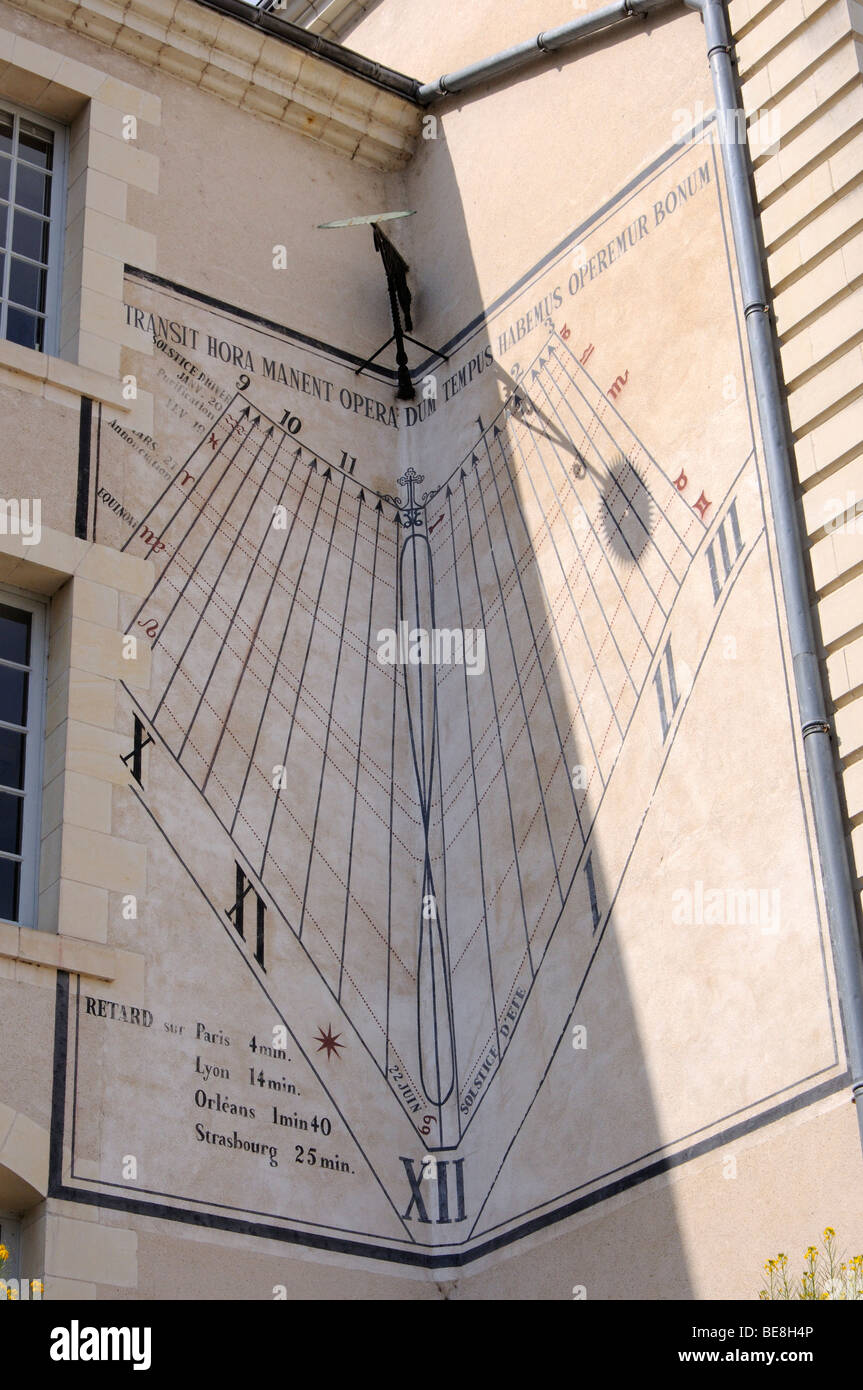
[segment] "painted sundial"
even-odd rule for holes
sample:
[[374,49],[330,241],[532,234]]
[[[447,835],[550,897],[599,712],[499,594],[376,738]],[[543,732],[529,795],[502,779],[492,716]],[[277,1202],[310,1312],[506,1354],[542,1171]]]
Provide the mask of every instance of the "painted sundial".
[[[392,381],[356,371],[349,344],[327,344],[140,272],[127,272],[128,326],[140,335],[139,384],[156,397],[153,439],[101,416],[96,538],[154,561],[154,586],[123,615],[124,631],[151,649],[149,686],[124,683],[117,728],[124,750],[123,834],[148,846],[148,889],[124,942],[146,959],[138,993],[104,995],[139,1012],[136,1027],[72,979],[64,1097],[71,1158],[61,1189],[79,1199],[417,1266],[459,1264],[551,1225],[766,1122],[840,1074],[806,806],[793,732],[784,637],[714,136],[710,127],[673,149],[535,263],[430,365],[438,394],[396,404]],[[739,805],[760,798],[759,840],[739,832]],[[823,981],[820,1007],[801,1006],[800,979]],[[735,716],[742,686],[750,693],[747,720]],[[139,1099],[133,1111],[122,1098],[133,1075]],[[125,1156],[137,1156],[135,1181],[122,1175]]]

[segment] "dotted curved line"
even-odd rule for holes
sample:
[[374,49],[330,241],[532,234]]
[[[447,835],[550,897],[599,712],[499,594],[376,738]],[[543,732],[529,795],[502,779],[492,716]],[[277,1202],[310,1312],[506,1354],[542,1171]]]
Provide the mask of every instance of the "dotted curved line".
[[[232,739],[249,763],[271,789],[271,777],[252,760],[252,754],[239,739],[227,723],[222,723],[223,731]],[[218,720],[221,716],[185,670],[178,672],[201,698],[203,702]],[[222,786],[211,765],[197,747],[188,733],[185,738],[193,748],[204,766],[210,768],[210,775]],[[359,792],[359,797],[385,828],[388,823],[372,804]],[[296,718],[299,728],[322,754],[323,748]],[[394,832],[393,837],[409,857],[416,857],[414,852]],[[335,763],[330,763],[340,775],[350,784],[348,777]],[[165,702],[164,708],[169,710],[179,727],[183,727]],[[234,799],[227,789],[223,787],[230,803],[234,805]]]
[[[302,488],[298,487],[294,482],[290,481],[290,474],[283,476],[275,473],[276,481],[282,481],[286,486],[288,492],[293,492],[298,499],[302,494]],[[257,496],[263,495],[268,497],[278,505],[283,505],[280,500],[282,494],[271,493],[263,483],[258,486]],[[251,444],[251,435],[247,435],[242,439],[241,448],[237,450],[236,456],[228,460],[229,468],[235,468],[240,469],[241,465],[236,462],[243,447]],[[225,474],[208,498],[204,501],[199,509],[199,515],[203,514],[210,506],[215,511],[215,506],[211,503],[210,498],[229,474],[227,470]],[[394,546],[391,551],[389,548],[391,542],[385,537],[384,542],[388,549],[389,556],[394,562],[398,554],[398,547]],[[183,493],[185,500],[191,501],[197,485],[197,480],[194,480],[196,485],[189,493]],[[327,512],[326,507],[322,505],[321,512],[329,518],[336,516],[336,509],[331,513]],[[335,545],[334,549],[345,558],[349,558],[347,552],[341,550]],[[306,451],[312,458],[317,460],[317,456],[310,450],[306,446]],[[257,453],[255,462],[260,457],[262,452],[266,457],[266,448]],[[227,436],[221,447],[232,437],[233,429]],[[388,584],[388,587],[395,587],[392,583],[382,578],[382,582]],[[305,525],[309,530],[307,523],[303,522],[297,513],[298,519],[301,525]],[[371,533],[371,523],[363,523]],[[300,463],[307,468],[309,465],[301,458]],[[183,466],[186,473],[190,471],[187,464]],[[248,480],[251,469],[248,474],[244,475],[244,481]],[[274,462],[278,452],[278,448],[273,456]],[[174,478],[172,482],[178,482]],[[171,525],[174,519],[167,525]],[[209,431],[210,435],[215,432]],[[357,481],[351,478],[350,481]],[[224,519],[224,513],[221,518]],[[372,573],[367,570],[366,573]],[[202,444],[206,441],[202,440]],[[283,436],[286,438],[289,436]]]
[[[611,634],[611,625],[606,621],[607,629],[602,641],[596,652],[594,664],[591,668],[581,692],[575,692],[577,708],[575,713],[571,720],[565,736],[562,741],[565,745],[579,717],[583,717],[581,711],[581,707],[589,689],[590,684],[599,669],[599,659]],[[498,705],[498,725],[503,726],[515,708],[514,692],[518,689],[519,680],[514,680]],[[526,672],[524,684],[529,677],[529,669],[536,661],[535,652],[541,653],[553,633],[548,616],[542,626],[547,628],[546,635],[540,647],[532,647],[529,655],[519,670],[520,676]],[[548,613],[554,617],[556,623],[559,612],[566,604],[566,596],[561,588]],[[572,618],[560,642],[559,652],[564,652],[564,645],[577,619],[577,611]],[[495,720],[491,720],[483,731],[475,747],[475,752],[485,738],[490,729],[494,727]],[[470,760],[469,755],[455,774],[446,791],[449,792],[454,780],[459,778]],[[493,746],[491,741],[479,757],[474,759],[476,767],[484,759]],[[514,749],[525,726],[522,722],[518,736],[513,742],[510,752]],[[460,788],[453,797],[448,809],[451,810],[457,796],[461,794],[464,788]],[[505,708],[511,696],[513,696],[513,709],[505,713]],[[578,559],[573,562],[567,580],[571,575],[577,564],[583,564],[582,560]],[[558,758],[551,776],[546,786],[546,791],[560,762]],[[554,664],[558,665],[558,655],[554,656]],[[597,561],[597,569],[602,558],[601,554]],[[620,605],[621,599],[615,612],[615,617]],[[632,576],[626,581],[628,586]],[[580,606],[575,603],[576,611]],[[532,709],[536,703],[535,699]]]
[[[613,725],[615,721],[615,716],[618,709],[623,698],[624,693],[627,689],[627,678],[625,673],[624,678],[620,687],[617,697],[612,706],[612,713],[606,726],[596,754],[596,764],[585,789],[585,794],[589,791],[590,783],[593,779],[595,770],[599,763]],[[580,696],[577,697],[577,703],[578,707],[572,717],[565,734],[561,740],[564,748],[570,737],[577,721],[581,713],[581,704],[587,692],[590,682],[598,669],[598,660],[592,668],[588,679]],[[543,687],[541,684],[528,713],[528,721],[521,724],[519,732],[510,749],[510,757],[526,727],[539,699]],[[547,793],[560,767],[563,755],[562,751],[555,760],[550,773],[543,789],[543,797]],[[467,817],[449,843],[446,847],[450,849],[458,837],[466,827],[473,819],[476,814],[476,809],[469,811]],[[602,651],[609,638],[614,619],[613,617],[612,622],[600,646],[597,650],[597,658],[602,655]],[[634,662],[645,640],[642,631],[639,641],[631,658],[631,662]],[[480,798],[480,803],[482,802],[499,775],[499,771],[490,782]],[[658,596],[652,604],[645,623],[645,629],[649,622],[657,606]],[[482,924],[483,918],[481,917],[477,927],[469,940],[468,945],[473,941],[477,931]],[[616,606],[614,615],[615,619],[618,611],[623,600],[623,595],[621,595]],[[667,572],[658,586],[658,593],[660,592],[668,577]],[[542,644],[543,645],[536,650],[541,651],[551,634],[550,627]],[[569,627],[564,635],[564,640],[569,634],[575,622],[574,616]],[[523,849],[527,838],[526,834],[518,848]],[[481,742],[490,725],[483,732],[480,741]],[[586,794],[582,801],[582,808],[587,798]],[[514,683],[507,695],[516,687]],[[536,812],[531,822],[531,827],[536,817]],[[486,754],[492,745],[490,744],[486,750]],[[454,801],[450,803],[450,809],[451,811]],[[630,581],[631,580],[627,580],[627,588]],[[512,861],[509,868],[511,868],[514,861]],[[437,823],[442,823],[442,815],[441,820]],[[442,857],[439,855],[434,858]]]
[[[630,659],[630,666],[634,663],[646,642],[645,635],[648,626],[659,604],[659,598],[665,585],[670,579],[674,581],[678,591],[682,582],[674,572],[672,566],[681,550],[686,548],[683,543],[694,521],[690,521],[690,525],[687,527],[671,555],[670,560],[666,560],[666,568],[653,595],[653,600],[643,625],[638,625],[639,639]],[[579,704],[585,695],[591,679],[598,669],[598,660],[611,634],[616,619],[624,600],[626,591],[636,571],[641,572],[636,564],[622,589],[610,622],[606,620],[607,630],[602,642],[596,653],[597,658],[581,696],[576,698]],[[540,923],[554,890],[554,883],[552,882],[543,905],[536,919],[534,928],[528,939],[532,942],[539,928]],[[484,913],[467,942],[461,954],[453,967],[453,973],[458,967],[476,936],[486,918]],[[515,858],[512,859],[491,900],[492,904],[499,895],[505,881],[515,864]],[[597,764],[604,749],[612,725],[614,721],[614,715],[611,716],[597,754]],[[591,538],[598,546],[598,558],[590,577],[594,577],[603,557],[602,548],[595,533]],[[476,1061],[468,1068],[467,1075],[471,1074],[483,1053],[495,1035],[490,1034],[484,1047],[479,1050]],[[576,823],[574,822],[561,855],[561,863],[564,860],[576,828]],[[627,687],[627,682],[625,678],[613,707],[615,715]],[[545,645],[551,633],[550,619],[548,614],[544,621],[544,625],[548,625],[546,636],[541,646],[533,645],[539,653]],[[551,605],[550,614],[556,614],[563,602],[563,590],[558,592],[558,600]],[[544,789],[547,792],[560,764],[560,757],[555,762]],[[513,977],[513,984],[516,980],[527,958],[527,948]],[[581,803],[583,807],[587,799],[591,782],[596,770],[596,766],[591,774]],[[564,745],[569,738],[577,716],[576,714],[571,722],[563,741]],[[500,774],[501,768],[496,774],[480,799],[480,803]],[[454,838],[455,839],[467,823],[472,820],[477,811],[470,812],[467,819]],[[493,725],[493,720],[483,732],[478,742],[481,743],[487,732]],[[501,709],[516,683],[515,681],[501,703]],[[560,503],[556,512],[552,512],[552,520],[563,509]],[[569,634],[575,621],[573,617],[565,637]],[[586,567],[586,559],[579,555],[579,562]],[[538,813],[538,807],[531,821],[532,826]],[[531,713],[536,704],[538,694],[531,707]],[[498,1024],[504,1015],[505,1009],[498,1018]],[[520,672],[527,669],[527,661],[524,667],[520,668]],[[519,732],[519,738],[524,730],[523,725]],[[464,769],[469,758],[461,765]],[[515,748],[518,737],[511,746]],[[509,584],[510,590],[513,586],[510,578]],[[526,836],[522,841],[522,849],[526,840]],[[564,642],[560,643],[562,652]],[[536,446],[531,441],[534,451]],[[461,768],[456,776],[460,776]],[[570,570],[570,576],[572,573],[573,565]],[[530,552],[535,556],[535,551]],[[627,460],[631,466],[631,460]],[[521,559],[517,564],[521,565]],[[530,826],[527,833],[530,834]]]
[[[299,896],[287,876],[267,848],[264,841],[256,829],[237,806],[237,814],[265,852],[265,858],[269,857],[273,865],[295,897]],[[353,893],[349,893],[348,885],[329,862],[321,850],[316,850],[319,857],[337,880],[376,933],[385,941],[385,939],[374,921]],[[288,805],[278,802],[295,823],[309,844],[310,850],[314,851],[315,847],[312,838]],[[216,774],[211,769],[211,775],[224,794],[229,804],[234,805],[234,800],[228,789]],[[207,766],[206,760],[190,736],[186,739],[203,764]],[[414,977],[395,951],[388,945],[389,950],[412,980]],[[255,763],[250,764],[270,789],[271,781]],[[165,703],[164,708],[174,721],[178,728],[183,731],[183,726],[169,706]],[[230,730],[226,730],[245,754],[245,750]],[[409,856],[417,858],[403,843],[402,847]],[[194,683],[190,681],[195,689]]]
[[[553,892],[552,884],[537,918],[533,929],[529,936],[529,944],[533,943]],[[512,977],[512,982],[509,989],[504,997],[508,1002],[524,965],[528,958],[528,947],[526,946],[521,959]],[[468,1069],[466,1075],[470,1075],[478,1064],[480,1058],[496,1034],[491,1033],[484,1046],[477,1051],[476,1059]],[[563,862],[575,831],[574,823],[561,855],[561,863]],[[496,1021],[498,1029],[505,1015],[506,1005],[499,1012]]]
[[[388,1035],[386,1029],[377,1016],[348,968],[342,963],[343,972],[365,1005],[369,1013],[381,1032],[390,1050],[398,1058],[416,1093],[422,1095],[422,1088],[417,1086]],[[350,897],[386,946],[388,954],[393,956],[412,982],[416,985],[416,977],[401,959],[397,951],[388,943],[374,922],[352,893]],[[314,914],[307,908],[306,914],[335,958],[339,961],[339,957]],[[299,901],[299,894],[272,855],[268,853],[268,858],[294,897]],[[238,809],[238,815],[253,836],[263,848],[264,842],[253,826]],[[311,837],[290,809],[285,808],[312,848]],[[347,884],[339,876],[322,853],[318,851],[320,857],[347,892]],[[214,774],[214,778],[230,803],[231,799],[227,789]],[[166,704],[166,710],[181,730],[182,726],[173,712]],[[190,738],[189,740],[198,756],[202,756]]]
[[[542,918],[554,891],[554,881],[552,881],[542,907],[536,917],[534,926],[529,935],[529,942],[532,943],[539,929]],[[470,946],[476,938],[477,934],[486,918],[484,914],[475,928],[464,949],[452,968],[454,973]],[[512,977],[512,982],[509,990],[506,996],[507,1000],[511,996],[513,988],[528,956],[527,947]],[[484,1046],[477,1051],[476,1059],[468,1069],[466,1074],[470,1075],[478,1063],[481,1056],[495,1036],[493,1032],[489,1036]],[[574,821],[560,858],[560,862],[563,863],[574,833],[577,824]],[[505,879],[514,865],[515,861],[513,858],[502,880],[491,901],[492,903],[498,895]],[[613,720],[610,720],[606,730],[605,736],[599,750],[599,755],[603,750]],[[626,688],[626,682],[624,682],[617,700],[614,706],[615,712],[618,707],[623,693]],[[546,788],[547,789],[551,782],[560,760],[558,758]],[[590,783],[593,777],[593,772],[588,782],[588,786],[585,790],[585,796],[582,801],[582,807],[585,803]],[[666,582],[668,575],[666,574],[658,587],[658,592],[661,592],[662,585]],[[505,1013],[505,1009],[498,1017],[497,1022],[499,1024]],[[677,552],[681,548],[679,545],[672,555],[672,559],[676,558]],[[538,807],[531,822],[531,826],[536,817],[539,808]],[[655,602],[651,610],[651,614],[656,605]],[[522,842],[521,848],[523,848],[526,838]]]
[[[345,968],[344,973],[354,987],[381,1031],[386,1036],[384,1029],[350,972]],[[313,913],[307,909],[307,915],[336,959],[339,959],[333,947]],[[280,875],[295,898],[299,901],[299,895],[280,866],[274,859],[272,855],[268,854],[273,866]],[[238,812],[239,816],[254,837],[263,848],[265,844],[255,829],[242,813]],[[388,950],[395,958],[415,984],[415,978],[394,950],[388,946]],[[380,937],[385,940],[377,927],[359,903],[356,904]],[[311,845],[311,840],[304,828],[291,811],[287,808],[290,815]],[[320,856],[333,874],[345,888],[346,886],[329,864],[325,857],[319,852]],[[230,802],[230,797],[227,790],[217,777],[214,778]],[[182,727],[170,708],[168,711],[179,727]],[[200,751],[195,749],[200,758]]]
[[[251,644],[249,652],[244,656],[233,647],[227,639],[227,633],[223,636],[205,615],[205,610],[199,608],[187,597],[183,596],[184,600],[218,639],[223,648],[227,649],[239,661],[245,664],[246,670],[263,686],[264,682],[252,665],[250,659],[253,652],[257,652],[259,648],[272,653],[272,649],[267,643],[260,641]],[[291,674],[288,669],[280,673],[285,683],[292,692],[298,695],[310,713],[323,722],[315,705],[308,695],[303,695],[301,687],[296,692],[291,685]],[[389,787],[368,771],[369,766],[376,768],[385,779],[389,780],[387,771],[366,752],[366,774],[385,794],[389,795]],[[356,742],[338,721],[334,719],[333,723],[343,737],[336,740],[347,754],[354,756],[357,750]],[[180,667],[178,658],[173,658],[163,642],[161,649],[173,662],[175,673],[183,676],[197,689],[185,669]],[[289,713],[288,708],[271,689],[269,696],[285,713]],[[411,811],[401,806],[402,813],[416,825],[420,826],[420,821],[412,816]],[[408,803],[410,796],[407,790],[396,784],[399,794]],[[181,592],[171,579],[165,578],[162,582],[179,594]],[[220,720],[221,716],[204,696],[204,702]],[[393,681],[394,677],[381,668],[386,680]],[[320,747],[313,738],[301,725],[310,740]],[[214,594],[213,600],[215,607],[219,606]],[[274,662],[278,671],[278,660]],[[227,617],[224,609],[219,610]],[[183,558],[181,565],[187,562]],[[180,558],[179,551],[176,558]]]
[[[614,622],[619,612],[627,591],[636,573],[642,574],[636,563],[631,570],[628,578],[622,588],[611,621],[605,618],[606,626],[606,632],[599,647],[596,652],[596,660],[582,692],[576,696],[579,705],[583,702],[592,679],[598,668],[599,660],[608,641],[613,631]],[[648,615],[642,628],[638,629],[640,634],[639,641],[630,661],[630,665],[634,662],[644,641],[644,634],[656,608],[658,597],[670,576],[676,582],[678,589],[680,583],[673,571],[672,566],[683,544],[679,541],[671,556],[671,560],[666,562],[666,570],[660,582]],[[606,557],[594,525],[590,539],[590,545],[597,545],[597,558],[589,577],[592,582],[601,563]],[[584,551],[579,551],[566,576],[566,584],[571,588],[571,580],[576,567],[580,566],[586,569],[588,562],[588,549]],[[560,611],[566,602],[563,590],[561,588],[544,621],[543,626],[550,623],[550,616],[554,617],[556,621]],[[549,535],[543,537],[540,548],[545,545],[550,537],[551,524],[563,510],[563,503],[557,498],[557,505],[549,514],[547,518],[547,528]],[[527,549],[519,559],[518,564],[520,568],[526,558],[535,558],[537,552],[536,549]],[[513,682],[506,694],[502,699],[499,706],[499,711],[503,711],[510,695],[516,686],[517,682]],[[454,775],[454,780],[458,779],[466,769],[469,761],[468,756]],[[538,451],[535,441],[529,436],[529,447],[527,454],[532,453],[538,455]],[[515,570],[511,570],[507,579],[506,584],[511,592],[514,586],[513,581]],[[528,669],[528,663],[532,663],[533,648],[530,657],[526,658],[525,664],[519,670],[519,674],[523,675]],[[488,612],[503,606],[499,599],[495,599],[489,607]],[[487,732],[494,724],[489,724],[475,747],[478,747]],[[544,647],[550,633],[550,628],[540,650]],[[635,451],[636,457],[642,452],[639,445]],[[694,522],[690,518],[690,525],[684,534],[684,538]],[[476,760],[477,763],[481,761],[488,749]],[[567,630],[567,637],[574,623],[574,619]],[[579,610],[580,604],[576,602],[575,607]],[[594,429],[596,426],[597,416],[594,420]],[[564,645],[562,641],[560,646],[561,652]],[[627,460],[632,470],[631,460]],[[599,513],[597,513],[596,522],[598,523]],[[454,795],[451,805],[456,800]],[[528,460],[525,456],[525,465]],[[586,594],[588,586],[584,589]],[[456,796],[461,793],[457,791]]]
[[[607,630],[602,642],[595,654],[596,658],[591,668],[581,692],[575,691],[577,711],[570,723],[566,736],[563,740],[565,744],[576,721],[581,716],[581,707],[586,696],[591,682],[598,671],[599,659],[611,632]],[[515,693],[520,682],[515,679],[498,705],[498,725],[503,726],[515,708]],[[537,649],[532,647],[530,652],[519,672],[520,677],[534,664],[536,650],[542,651],[551,635],[551,627],[549,626],[541,647]],[[566,596],[561,588],[549,611],[556,623],[561,610],[566,606]],[[559,650],[563,654],[565,642],[577,620],[577,610],[560,642]],[[451,780],[447,789],[448,793],[453,784],[464,772],[470,760],[469,754]],[[496,721],[491,720],[482,733],[475,746],[475,753]],[[475,761],[476,767],[484,759],[493,746],[492,740]],[[464,789],[460,787],[453,796],[449,810]],[[582,560],[578,559],[573,562],[567,581],[578,564],[583,564]],[[513,708],[509,711],[505,711],[511,695],[513,699]],[[519,732],[519,738],[524,729],[523,723]],[[555,654],[554,663],[558,665],[558,658]],[[513,749],[517,741],[517,737],[512,744]],[[573,605],[578,610],[579,606],[577,602]],[[550,621],[547,617],[543,626]]]
[[[207,503],[199,510],[198,515],[202,516],[211,511],[215,515],[207,517],[216,532],[230,539],[233,532],[232,546],[238,550],[248,559],[252,559],[256,568],[266,577],[274,580],[274,587],[281,590],[287,596],[300,595],[299,574],[290,589],[282,578],[279,566],[268,557],[252,548],[252,544],[238,528],[228,521],[226,515],[217,513],[215,507]],[[202,591],[212,593],[195,574],[196,565],[192,565],[175,545],[172,552],[175,559],[182,556],[185,563],[190,565],[188,574]],[[394,590],[395,586],[382,574],[377,574],[355,560],[355,566],[375,580]],[[297,512],[294,517],[312,535],[322,539]],[[363,643],[359,648],[351,648],[361,655],[368,655],[372,650]],[[330,621],[338,626],[341,621],[326,609],[321,609]],[[161,574],[147,597],[151,598],[165,577]],[[335,546],[330,547],[347,558],[347,554]]]

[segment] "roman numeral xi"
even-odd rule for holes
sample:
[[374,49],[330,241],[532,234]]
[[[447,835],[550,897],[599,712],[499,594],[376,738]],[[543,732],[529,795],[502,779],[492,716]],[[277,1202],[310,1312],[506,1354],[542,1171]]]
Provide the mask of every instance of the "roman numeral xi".
[[245,929],[247,922],[245,907],[245,900],[250,891],[254,893],[255,903],[255,958],[264,969],[265,914],[266,906],[239,864],[236,863],[236,887],[234,904],[226,910],[226,914],[233,923],[240,937],[245,940]]

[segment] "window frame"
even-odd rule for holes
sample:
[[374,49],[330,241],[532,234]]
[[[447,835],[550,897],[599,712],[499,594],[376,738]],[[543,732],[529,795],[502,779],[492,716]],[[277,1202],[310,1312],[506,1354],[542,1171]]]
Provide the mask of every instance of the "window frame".
[[0,1275],[0,1279],[20,1279],[21,1245],[21,1221],[19,1215],[3,1208],[0,1212],[0,1244],[4,1244],[9,1252],[9,1259]]
[[[22,827],[17,919],[0,917],[0,922],[10,922],[14,925],[35,929],[38,925],[39,876],[42,821],[44,742],[47,690],[48,606],[41,598],[9,585],[0,585],[0,603],[31,613],[29,679],[28,685]],[[8,854],[0,852],[1,858],[15,858]]]
[[[69,127],[58,121],[35,110],[6,99],[0,83],[0,111],[9,113],[21,120],[29,121],[50,130],[54,137],[50,208],[47,217],[49,230],[45,298],[45,325],[43,346],[37,350],[46,355],[54,356],[59,355],[61,323],[62,294],[69,143]],[[0,284],[0,315],[4,316],[8,301],[2,297],[2,284]],[[7,228],[7,245],[3,250],[7,257],[12,255],[9,233]],[[0,333],[0,341],[13,342],[4,333]]]

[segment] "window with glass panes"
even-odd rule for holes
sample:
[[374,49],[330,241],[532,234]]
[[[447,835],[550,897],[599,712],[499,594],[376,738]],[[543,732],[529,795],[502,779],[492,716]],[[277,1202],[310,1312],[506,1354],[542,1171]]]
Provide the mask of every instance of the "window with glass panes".
[[6,104],[0,96],[0,337],[39,351],[56,352],[59,277],[65,134],[63,128]]
[[18,599],[0,591],[0,918],[32,926],[36,924],[37,865],[41,823],[42,712],[44,693],[44,610],[38,602],[22,597]]

